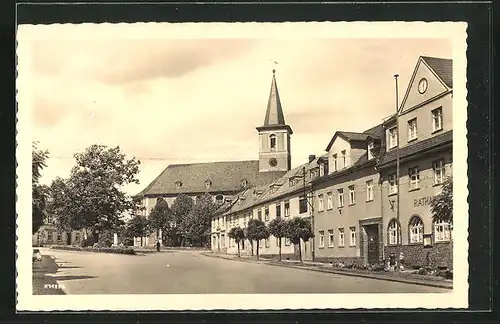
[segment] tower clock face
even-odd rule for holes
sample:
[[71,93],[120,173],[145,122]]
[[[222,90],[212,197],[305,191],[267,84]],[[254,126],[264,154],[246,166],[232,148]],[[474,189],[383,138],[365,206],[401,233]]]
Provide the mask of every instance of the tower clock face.
[[271,158],[269,161],[269,165],[272,167],[275,167],[277,164],[277,160],[275,158]]
[[422,94],[426,92],[428,85],[427,79],[423,78],[419,81],[418,88],[418,92]]

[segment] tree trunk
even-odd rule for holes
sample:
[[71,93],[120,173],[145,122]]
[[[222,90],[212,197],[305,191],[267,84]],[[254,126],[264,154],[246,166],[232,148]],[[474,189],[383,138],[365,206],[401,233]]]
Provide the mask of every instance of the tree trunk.
[[238,250],[238,257],[240,257],[240,243],[238,240],[237,244]]
[[254,254],[253,240],[250,240],[251,250],[251,255],[253,258]]
[[280,236],[279,241],[279,261],[282,261],[282,239]]
[[302,262],[302,258],[301,247],[301,243],[299,239],[298,245],[299,255],[299,260],[301,264]]
[[260,241],[259,240],[255,241],[257,242],[256,247],[256,251],[257,253],[256,252],[257,260],[259,260],[259,245]]

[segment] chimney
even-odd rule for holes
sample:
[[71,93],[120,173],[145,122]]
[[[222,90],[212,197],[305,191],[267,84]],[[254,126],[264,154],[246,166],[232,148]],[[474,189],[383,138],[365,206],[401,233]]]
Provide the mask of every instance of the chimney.
[[309,155],[309,159],[308,157],[309,161],[309,163],[310,163],[317,158],[316,157],[315,155]]

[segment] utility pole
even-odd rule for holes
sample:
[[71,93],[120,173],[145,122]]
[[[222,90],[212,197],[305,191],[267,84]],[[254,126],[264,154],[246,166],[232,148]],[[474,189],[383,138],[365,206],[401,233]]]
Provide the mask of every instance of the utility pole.
[[398,80],[399,74],[394,74],[395,82],[395,86],[396,108],[396,134],[397,138],[396,152],[396,170],[397,192],[397,206],[396,223],[396,241],[397,245],[396,252],[396,271],[400,272],[400,264],[401,244],[400,239],[401,235],[400,216],[400,150],[400,137],[399,120],[400,112],[398,100]]
[[[303,187],[305,198],[308,204],[309,208],[311,212],[311,229],[314,235],[314,215],[313,202],[310,201],[306,186],[306,168],[304,167],[302,168],[303,174]],[[315,259],[315,239],[314,236],[311,240],[311,254],[312,260],[314,263]],[[313,196],[312,187],[311,190],[311,200],[313,200]]]

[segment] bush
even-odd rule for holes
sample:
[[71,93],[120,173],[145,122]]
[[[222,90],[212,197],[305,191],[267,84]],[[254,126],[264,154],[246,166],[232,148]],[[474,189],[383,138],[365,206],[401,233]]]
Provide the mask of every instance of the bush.
[[63,250],[76,251],[93,252],[112,253],[121,254],[134,255],[135,253],[134,249],[123,247],[86,247],[64,246],[53,246],[50,248],[54,249]]

